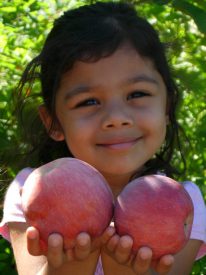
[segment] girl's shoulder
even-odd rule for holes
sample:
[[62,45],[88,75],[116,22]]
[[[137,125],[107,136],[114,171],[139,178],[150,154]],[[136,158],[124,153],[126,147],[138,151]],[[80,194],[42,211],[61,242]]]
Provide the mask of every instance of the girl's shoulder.
[[25,181],[27,178],[31,173],[34,169],[35,168],[28,167],[26,168],[25,168],[19,171],[15,178],[14,179],[11,183],[9,187],[10,188],[12,187],[10,186],[16,185],[23,186]]
[[27,167],[27,168],[22,169],[16,176],[10,184],[6,192],[4,202],[4,208],[5,206],[9,200],[10,198],[14,198],[15,195],[20,195],[20,191],[24,184],[27,178],[31,173],[34,169],[34,168]]
[[8,227],[8,223],[11,222],[25,222],[25,218],[23,214],[21,203],[21,197],[20,193],[23,186],[27,178],[34,169],[32,168],[24,168],[18,173],[14,179],[10,184],[8,188],[4,198],[3,211],[3,216],[2,220],[0,224],[0,235],[9,241],[10,241],[10,239]]
[[206,218],[205,220],[206,214],[206,208],[204,199],[200,189],[196,184],[190,181],[185,181],[182,183],[184,187],[189,194],[192,200],[194,208],[194,217],[191,235],[190,238],[193,239],[201,240],[203,242],[198,253],[196,260],[201,258],[206,255]]
[[182,183],[186,191],[187,191],[191,198],[193,202],[195,209],[198,208],[200,208],[204,213],[205,211],[205,204],[203,196],[199,186],[194,183],[190,181],[184,181]]
[[193,182],[188,180],[181,182],[185,188],[188,192],[195,193],[196,195],[196,193],[200,195],[201,193],[199,186]]

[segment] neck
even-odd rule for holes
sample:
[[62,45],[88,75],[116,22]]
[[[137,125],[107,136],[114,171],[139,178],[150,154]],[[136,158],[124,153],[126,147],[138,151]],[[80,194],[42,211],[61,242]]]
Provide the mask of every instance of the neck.
[[[112,191],[114,198],[116,198],[122,191],[127,184],[131,181],[132,173],[125,174],[121,174],[121,173],[117,175],[118,174],[108,174],[104,172],[102,172],[103,177],[104,176],[108,183]],[[138,174],[140,175],[143,169],[143,167],[142,166],[140,170],[135,172],[136,176]]]
[[121,175],[117,176],[109,175],[104,175],[104,176],[108,183],[112,191],[114,198],[115,198],[120,194],[123,189],[128,183],[130,179],[130,176],[132,175]]

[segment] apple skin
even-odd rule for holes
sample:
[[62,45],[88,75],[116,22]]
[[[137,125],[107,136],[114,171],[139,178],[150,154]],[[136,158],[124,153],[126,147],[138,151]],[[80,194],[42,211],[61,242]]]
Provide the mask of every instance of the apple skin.
[[117,233],[121,236],[124,235],[130,235],[133,239],[133,252],[135,252],[141,247],[146,246],[151,248],[153,252],[153,259],[155,260],[164,255],[170,254],[174,255],[185,246],[190,236],[193,220],[194,212],[192,200],[187,192],[181,184],[172,179],[165,176],[157,175],[150,175],[135,179],[128,184],[119,195],[115,203],[114,217],[114,221]]
[[22,205],[25,217],[29,225],[37,228],[40,233],[40,243],[41,247],[45,252],[47,249],[47,244],[48,236],[52,233],[60,233],[64,238],[64,249],[68,249],[74,246],[75,237],[81,232],[87,232],[94,239],[102,234],[110,223],[113,215],[113,196],[111,190],[103,176],[93,167],[86,163],[80,160],[72,158],[61,158],[46,164],[34,170],[28,177],[22,190]]

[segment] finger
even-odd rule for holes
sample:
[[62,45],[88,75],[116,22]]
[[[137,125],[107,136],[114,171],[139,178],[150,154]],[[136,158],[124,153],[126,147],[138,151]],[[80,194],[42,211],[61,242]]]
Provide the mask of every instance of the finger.
[[86,233],[83,232],[78,235],[76,239],[76,242],[74,250],[75,256],[78,260],[82,260],[86,258],[87,258],[91,251],[91,240],[90,236]]
[[110,226],[103,232],[103,234],[102,235],[98,237],[93,240],[92,241],[92,252],[98,249],[99,249],[108,242],[108,241],[115,233],[115,228]]
[[37,229],[33,227],[28,227],[27,232],[26,230],[27,244],[27,248],[29,253],[34,256],[38,256],[42,255],[43,251],[42,253],[40,246],[39,233]]
[[48,239],[48,251],[47,256],[48,262],[52,267],[56,268],[62,265],[63,263],[63,255],[64,257],[63,248],[63,239],[61,235],[59,234],[53,233],[55,234],[51,234]]
[[124,236],[120,237],[119,241],[116,247],[115,253],[115,257],[118,263],[125,264],[130,258],[131,251],[133,243],[133,241],[131,237],[129,236]]
[[171,255],[166,255],[162,257],[161,258],[159,261],[156,266],[156,270],[158,273],[159,274],[163,275],[168,273],[170,270],[174,262],[174,257]]
[[143,274],[147,272],[149,270],[152,258],[152,250],[150,248],[146,247],[141,247],[143,248],[140,248],[136,256],[136,257],[133,262],[132,265],[133,270],[138,274]]
[[106,247],[106,249],[110,252],[114,252],[118,244],[120,237],[118,236],[120,235],[114,234],[107,243],[105,247]]
[[102,236],[101,241],[101,242],[103,245],[106,244],[115,233],[115,228],[113,226],[109,226],[105,231]]

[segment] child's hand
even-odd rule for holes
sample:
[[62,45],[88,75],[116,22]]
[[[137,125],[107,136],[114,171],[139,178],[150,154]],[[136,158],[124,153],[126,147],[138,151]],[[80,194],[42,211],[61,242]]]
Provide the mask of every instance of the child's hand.
[[152,261],[152,250],[147,247],[141,247],[136,255],[132,254],[132,249],[133,241],[131,237],[126,235],[121,237],[116,234],[114,234],[106,244],[105,242],[105,250],[107,254],[108,254],[120,264],[127,266],[131,268],[135,274],[150,274],[149,271],[151,267],[159,274],[166,274],[171,268],[174,261],[173,256],[169,255],[164,256],[158,261]]
[[45,255],[47,258],[48,264],[53,267],[56,268],[60,266],[65,262],[68,261],[79,260],[83,260],[87,258],[91,252],[92,245],[91,244],[91,240],[90,236],[86,233],[81,233],[77,236],[76,240],[75,247],[66,251],[64,251],[63,246],[63,239],[61,235],[55,233],[50,235],[48,239],[48,249],[46,255],[45,254],[45,252],[41,249],[39,239],[39,233],[37,229],[33,227],[29,227],[27,230],[27,248],[30,254],[34,256],[36,256]]
[[63,245],[63,237],[59,234],[51,234],[48,239],[48,248],[47,253],[41,249],[40,245],[39,232],[35,227],[29,227],[26,232],[27,236],[27,247],[28,251],[31,255],[36,256],[45,255],[47,258],[48,264],[53,267],[56,268],[60,267],[63,263],[67,262],[76,261],[82,261],[86,259],[93,251],[100,249],[102,242],[107,242],[115,232],[114,228],[107,228],[103,234],[98,238],[92,241],[88,233],[83,232],[78,235],[75,242],[75,247],[64,252]]

